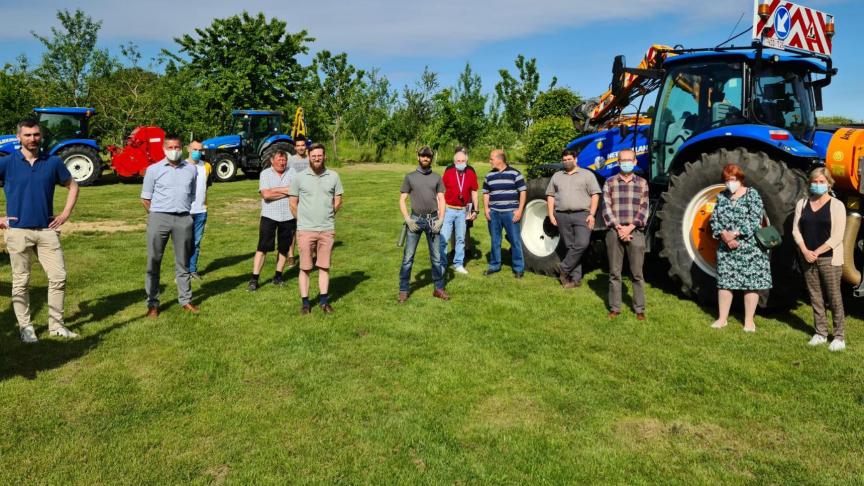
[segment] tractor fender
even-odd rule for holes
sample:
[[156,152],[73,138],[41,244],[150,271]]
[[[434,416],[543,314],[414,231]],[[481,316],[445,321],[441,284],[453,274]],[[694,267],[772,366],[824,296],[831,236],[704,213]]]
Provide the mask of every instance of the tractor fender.
[[203,149],[207,151],[225,150],[229,150],[237,148],[241,145],[241,137],[235,134],[233,135],[225,135],[207,139],[202,142]]
[[98,152],[101,150],[95,140],[89,139],[68,139],[70,140],[65,140],[52,147],[50,151],[50,155],[55,155],[64,149],[70,146],[77,145],[81,145],[89,147],[93,149]]
[[273,135],[264,140],[264,141],[261,145],[260,154],[262,154],[272,145],[280,142],[289,143],[293,145],[294,143],[293,139],[290,136],[282,134],[276,134],[278,135]]
[[687,162],[691,162],[699,158],[702,153],[711,153],[721,148],[733,149],[737,147],[742,147],[754,152],[762,151],[769,155],[776,160],[785,160],[791,165],[805,170],[811,166],[814,161],[824,159],[824,152],[820,153],[797,140],[790,134],[788,140],[773,140],[769,131],[781,129],[762,125],[737,125],[714,129],[700,134],[691,138],[681,145],[670,166],[672,173],[677,173]]

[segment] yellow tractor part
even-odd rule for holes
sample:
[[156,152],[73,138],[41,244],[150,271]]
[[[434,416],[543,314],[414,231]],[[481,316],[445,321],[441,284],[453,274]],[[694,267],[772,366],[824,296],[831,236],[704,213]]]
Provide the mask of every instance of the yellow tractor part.
[[294,120],[292,124],[291,135],[292,139],[296,140],[300,136],[307,139],[307,131],[305,122],[304,111],[302,107],[298,107],[295,113]]
[[825,163],[835,181],[835,186],[849,191],[860,191],[860,180],[859,167],[864,156],[864,129],[852,128],[841,128],[833,136],[827,150]]
[[714,238],[710,227],[710,219],[716,204],[716,194],[712,199],[704,202],[693,214],[693,218],[690,224],[690,241],[695,250],[702,258],[707,263],[713,267],[717,266],[717,252],[719,245],[719,240]]

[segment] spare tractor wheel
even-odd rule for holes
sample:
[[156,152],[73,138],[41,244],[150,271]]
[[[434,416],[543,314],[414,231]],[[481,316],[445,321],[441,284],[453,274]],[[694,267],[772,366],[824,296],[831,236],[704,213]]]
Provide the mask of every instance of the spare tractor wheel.
[[102,169],[102,161],[96,150],[89,146],[75,145],[60,150],[57,155],[59,156],[75,181],[81,186],[89,186],[95,183],[101,175]]
[[769,223],[778,229],[783,237],[783,244],[770,252],[773,288],[760,297],[760,307],[787,308],[796,304],[802,281],[796,277],[796,248],[791,236],[791,225],[796,201],[806,194],[806,178],[802,171],[788,167],[784,162],[773,160],[763,152],[751,152],[743,148],[731,150],[720,149],[685,165],[683,172],[673,178],[664,196],[662,209],[658,214],[661,223],[658,235],[662,240],[661,256],[669,260],[669,275],[681,283],[681,291],[703,303],[716,302],[716,252],[719,242],[713,239],[709,222],[718,195],[724,188],[721,179],[722,169],[731,162],[739,165],[745,173],[745,185],[756,189],[760,194]]
[[528,180],[527,199],[521,222],[521,237],[526,270],[542,275],[557,276],[561,260],[566,252],[561,241],[557,227],[552,224],[548,217],[546,197],[546,189],[550,181],[549,177]]

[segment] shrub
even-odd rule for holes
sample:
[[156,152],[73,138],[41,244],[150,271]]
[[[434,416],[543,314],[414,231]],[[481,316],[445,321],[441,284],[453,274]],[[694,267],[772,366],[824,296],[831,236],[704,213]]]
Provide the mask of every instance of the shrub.
[[528,129],[526,136],[525,159],[528,165],[528,177],[538,177],[543,171],[539,168],[545,164],[560,162],[561,153],[567,144],[578,135],[569,118],[561,116],[547,118],[537,121]]

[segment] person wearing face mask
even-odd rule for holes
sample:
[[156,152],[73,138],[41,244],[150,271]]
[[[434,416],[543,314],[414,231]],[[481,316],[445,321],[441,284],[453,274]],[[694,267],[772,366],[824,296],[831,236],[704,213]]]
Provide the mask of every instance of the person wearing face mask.
[[197,171],[195,197],[190,211],[193,221],[194,244],[192,256],[190,258],[189,267],[191,278],[199,280],[202,279],[198,272],[198,263],[201,244],[207,219],[207,188],[210,183],[210,177],[212,170],[211,164],[201,159],[201,151],[203,147],[200,141],[194,140],[187,147],[188,157],[187,162],[195,167]]
[[770,289],[772,285],[770,265],[768,254],[757,243],[755,233],[760,229],[764,210],[762,200],[756,189],[746,187],[743,183],[746,176],[737,164],[726,164],[721,175],[727,189],[718,194],[717,201],[710,219],[710,227],[714,238],[720,240],[717,255],[718,319],[712,324],[713,328],[724,328],[727,324],[734,291],[743,292],[745,305],[744,332],[756,332],[754,317],[759,298],[759,291]]
[[179,302],[183,310],[196,315],[200,310],[191,303],[192,296],[189,263],[194,244],[193,220],[190,213],[196,193],[198,172],[194,165],[182,159],[182,145],[180,137],[175,135],[167,135],[164,140],[165,159],[149,166],[146,170],[141,193],[142,204],[148,213],[147,226],[147,268],[145,282],[148,309],[147,317],[156,318],[159,314],[160,280],[161,262],[169,237],[173,240],[175,261],[175,280],[178,288]]
[[478,184],[476,172],[468,164],[468,157],[465,148],[459,147],[454,155],[454,163],[446,168],[442,177],[445,190],[444,196],[446,205],[444,221],[440,234],[441,258],[443,267],[447,267],[447,248],[451,235],[455,235],[454,247],[453,268],[455,272],[462,274],[468,273],[464,267],[465,255],[465,245],[467,222],[476,219],[478,203]]
[[608,316],[612,320],[620,314],[622,303],[622,281],[621,277],[624,257],[626,253],[632,277],[633,289],[633,305],[637,320],[645,320],[645,296],[643,267],[646,244],[645,237],[645,228],[647,223],[649,203],[649,188],[646,180],[634,174],[636,163],[636,156],[634,150],[620,150],[619,155],[620,172],[606,180],[603,190],[603,217],[608,231],[605,239],[609,268],[609,285],[608,302],[610,309]]
[[548,217],[551,223],[557,227],[566,248],[566,254],[560,263],[559,280],[564,288],[569,289],[581,286],[583,276],[581,263],[582,257],[589,245],[591,234],[595,225],[595,221],[601,190],[594,173],[577,165],[577,155],[575,151],[567,149],[562,152],[562,163],[564,168],[553,175],[546,189]]
[[829,351],[840,351],[846,349],[844,330],[844,309],[841,288],[842,267],[844,263],[844,255],[842,246],[846,220],[846,211],[843,203],[831,195],[830,190],[835,182],[827,169],[821,167],[813,170],[809,175],[810,187],[810,198],[802,198],[796,205],[792,229],[793,238],[802,256],[805,281],[813,310],[815,333],[809,341],[811,347],[827,343],[828,339],[828,325],[824,294],[831,306],[834,327],[833,338],[829,346]]
[[[411,275],[416,251],[421,235],[425,234],[429,250],[432,279],[435,287],[433,297],[446,301],[450,298],[445,289],[444,268],[441,252],[440,233],[444,223],[445,205],[445,188],[441,177],[431,169],[434,153],[430,148],[423,146],[418,153],[418,168],[405,176],[401,187],[399,204],[402,215],[408,230],[400,270],[398,303],[404,303],[409,297]],[[410,213],[407,204],[409,197],[411,202]]]

